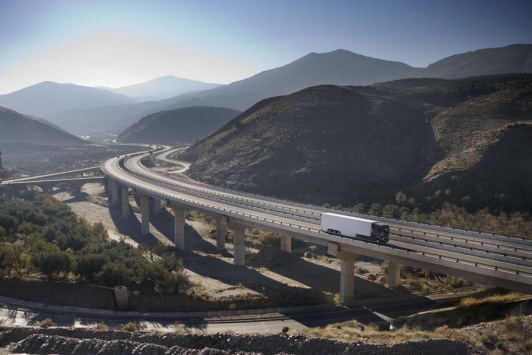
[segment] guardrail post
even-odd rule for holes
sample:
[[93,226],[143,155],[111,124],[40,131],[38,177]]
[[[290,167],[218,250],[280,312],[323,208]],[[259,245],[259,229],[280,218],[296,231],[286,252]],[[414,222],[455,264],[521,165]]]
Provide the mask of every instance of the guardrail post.
[[389,288],[400,286],[400,276],[401,264],[400,264],[393,262],[389,262],[388,281],[388,287],[391,287]]

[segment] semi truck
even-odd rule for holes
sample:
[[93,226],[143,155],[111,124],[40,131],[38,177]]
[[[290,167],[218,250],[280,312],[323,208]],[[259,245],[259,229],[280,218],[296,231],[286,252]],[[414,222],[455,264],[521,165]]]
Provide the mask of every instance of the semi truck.
[[390,229],[388,225],[376,222],[371,220],[349,216],[342,215],[331,213],[323,213],[321,216],[321,229],[327,233],[352,238],[358,238],[370,240],[379,243],[387,243],[389,240],[389,233]]

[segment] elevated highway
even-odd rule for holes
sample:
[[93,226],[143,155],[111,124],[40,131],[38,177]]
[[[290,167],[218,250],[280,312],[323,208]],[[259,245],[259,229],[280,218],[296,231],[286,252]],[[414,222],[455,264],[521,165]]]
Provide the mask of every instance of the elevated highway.
[[327,247],[328,253],[339,258],[341,262],[340,297],[343,303],[353,298],[353,278],[354,260],[357,255],[364,255],[389,261],[388,283],[391,288],[399,285],[400,264],[408,265],[532,294],[532,241],[452,229],[382,218],[372,218],[389,224],[391,228],[391,241],[384,245],[332,235],[322,232],[320,228],[321,213],[326,211],[340,213],[334,210],[262,196],[243,193],[211,186],[185,179],[165,177],[146,168],[139,162],[148,153],[132,155],[126,158],[112,158],[102,162],[101,168],[107,176],[114,203],[119,205],[119,189],[122,193],[121,203],[124,218],[129,218],[129,189],[141,197],[141,218],[143,233],[149,234],[149,198],[164,202],[175,211],[175,243],[178,248],[185,249],[184,226],[185,222],[184,215],[185,209],[191,209],[214,216],[217,221],[217,248],[223,250],[226,225],[233,229],[234,253],[234,265],[245,265],[244,227],[256,228],[281,234],[281,250],[291,252],[291,237]]

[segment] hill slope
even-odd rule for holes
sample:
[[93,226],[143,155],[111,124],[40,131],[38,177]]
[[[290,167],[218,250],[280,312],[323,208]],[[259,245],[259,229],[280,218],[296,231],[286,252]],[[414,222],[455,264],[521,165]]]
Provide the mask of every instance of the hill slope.
[[192,143],[197,140],[204,137],[218,129],[230,120],[238,115],[240,111],[230,109],[213,107],[188,107],[167,111],[162,111],[146,116],[119,135],[118,140],[125,142],[174,144],[175,143]]
[[413,72],[412,77],[433,77],[451,79],[478,76],[511,73],[532,73],[532,44],[516,44],[504,47],[483,49],[451,56],[431,64],[426,68]]
[[53,126],[48,123],[43,122],[44,120],[31,117],[6,108],[0,107],[0,141],[19,142],[29,142],[35,144],[48,144],[58,146],[78,146],[86,143],[85,141]]
[[212,135],[192,146],[181,157],[192,162],[191,174],[209,181],[225,181],[230,187],[309,202],[354,205],[357,201],[390,203],[399,190],[405,191],[422,201],[440,191],[449,191],[447,197],[460,202],[466,195],[477,204],[495,204],[494,195],[505,194],[506,203],[516,208],[531,207],[532,197],[532,74],[514,74],[456,80],[432,79],[409,79],[363,87],[318,86],[276,99],[245,112]]
[[102,88],[115,93],[124,95],[135,98],[144,98],[148,97],[152,100],[161,100],[177,96],[189,92],[206,90],[221,86],[220,84],[206,83],[188,79],[180,78],[173,76],[166,76],[147,81],[143,83],[116,88]]

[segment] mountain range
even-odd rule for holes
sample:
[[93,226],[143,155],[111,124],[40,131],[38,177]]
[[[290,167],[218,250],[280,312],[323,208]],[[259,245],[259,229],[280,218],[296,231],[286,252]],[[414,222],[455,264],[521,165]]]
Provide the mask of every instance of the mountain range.
[[9,94],[0,95],[0,106],[7,107],[21,113],[35,116],[47,119],[62,111],[81,108],[86,109],[125,104],[132,104],[138,101],[129,97],[104,90],[71,84],[61,84],[47,81],[14,92]]
[[118,139],[122,142],[137,143],[151,143],[166,144],[185,143],[190,144],[210,134],[218,129],[241,112],[236,110],[224,108],[212,107],[187,107],[166,111],[162,111],[146,116],[119,135]]
[[189,174],[210,183],[222,180],[227,186],[247,191],[320,204],[326,203],[352,206],[359,202],[391,202],[399,190],[421,202],[441,206],[443,199],[480,208],[504,206],[526,210],[532,207],[532,74],[507,74],[454,80],[436,79],[406,79],[367,86],[315,86],[289,95],[263,100],[184,152],[180,157],[193,163]]
[[155,101],[174,97],[186,93],[206,90],[221,86],[221,84],[206,83],[193,80],[175,77],[171,75],[154,79],[138,84],[116,88],[99,87],[101,88],[115,93],[124,95],[144,101]]
[[[15,93],[0,96],[0,104],[27,113],[43,117],[73,133],[86,133],[92,131],[119,133],[144,117],[155,112],[190,106],[204,106],[225,107],[244,111],[261,100],[269,97],[289,94],[311,86],[326,84],[341,85],[365,85],[405,78],[428,77],[453,78],[514,72],[532,72],[532,44],[518,44],[500,48],[485,49],[456,55],[443,59],[424,68],[415,68],[402,63],[372,58],[342,50],[319,54],[311,53],[285,66],[265,71],[246,79],[212,89],[181,95],[163,100],[137,103],[115,101],[95,107],[69,105],[68,109],[61,105],[53,112],[43,109],[40,114],[35,109],[35,102],[42,101],[28,96],[24,105],[20,104],[16,107],[5,101],[6,97]],[[61,102],[63,98],[59,97],[49,102]]]

